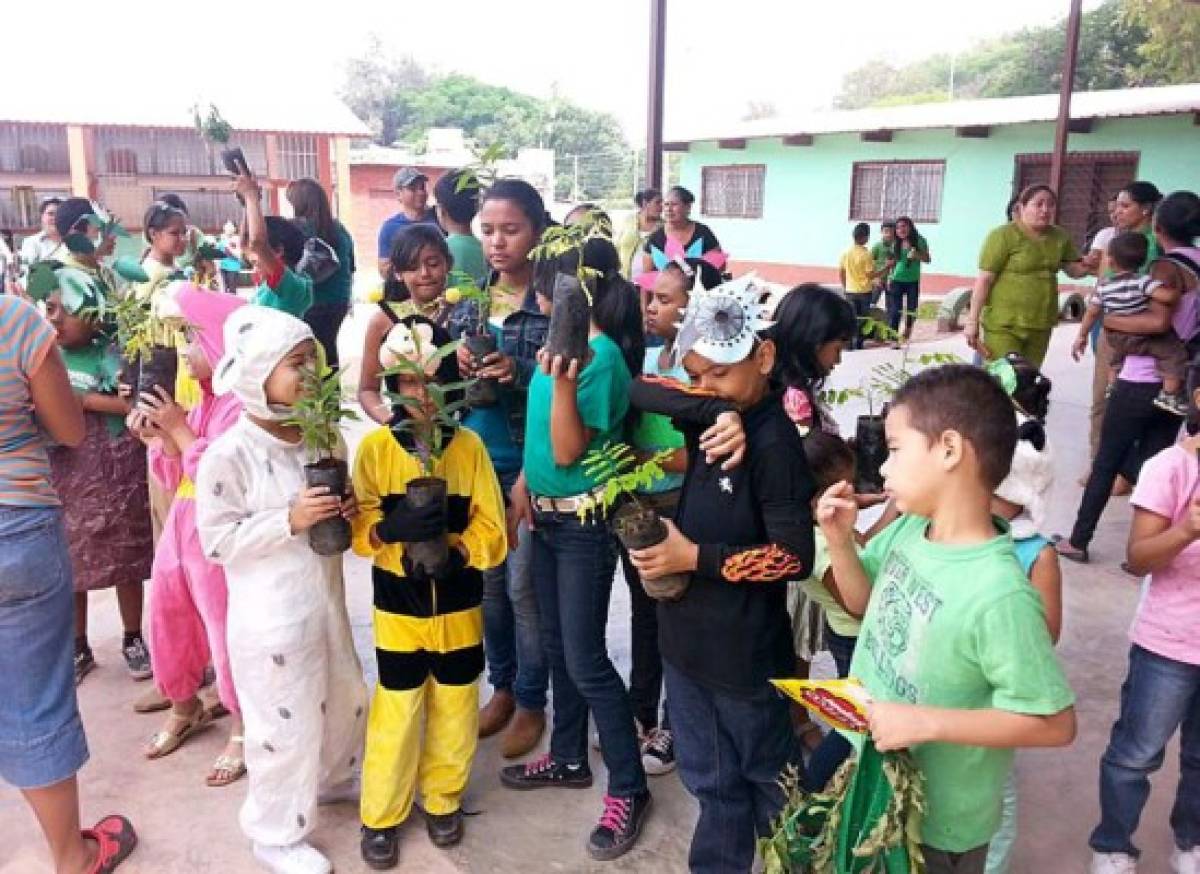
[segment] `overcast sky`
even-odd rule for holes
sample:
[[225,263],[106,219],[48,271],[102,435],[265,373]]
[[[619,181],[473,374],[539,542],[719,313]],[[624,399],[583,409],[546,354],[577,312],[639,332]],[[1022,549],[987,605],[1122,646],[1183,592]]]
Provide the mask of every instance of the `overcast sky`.
[[[0,61],[7,88],[38,88],[39,80],[60,87],[70,78],[102,100],[135,100],[139,91],[179,92],[186,105],[206,82],[236,78],[269,100],[273,90],[300,86],[336,89],[343,83],[345,58],[361,55],[374,32],[392,52],[410,54],[429,69],[463,72],[539,96],[549,96],[552,86],[577,103],[616,114],[633,142],[644,138],[649,16],[648,0],[429,0],[361,0],[180,3],[119,0],[108,2],[6,0]],[[929,0],[828,2],[821,0],[668,0],[666,107],[668,134],[674,121],[694,128],[696,116],[719,121],[739,119],[750,100],[772,102],[781,114],[826,106],[838,92],[843,74],[874,56],[900,63],[938,52],[967,49],[980,39],[1065,16],[1068,0]],[[1094,8],[1100,0],[1085,0],[1085,9]]]

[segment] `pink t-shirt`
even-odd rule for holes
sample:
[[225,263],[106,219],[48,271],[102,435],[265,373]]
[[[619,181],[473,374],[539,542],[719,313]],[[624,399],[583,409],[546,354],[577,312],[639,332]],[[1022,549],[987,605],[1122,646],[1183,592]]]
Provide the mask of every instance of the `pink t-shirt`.
[[[1200,665],[1200,570],[1200,541],[1195,541],[1186,547],[1166,568],[1151,574],[1131,630],[1131,638],[1136,644],[1161,656],[1192,665]],[[1134,506],[1178,523],[1187,512],[1200,479],[1200,467],[1196,454],[1176,445],[1161,452],[1144,464],[1131,500]]]

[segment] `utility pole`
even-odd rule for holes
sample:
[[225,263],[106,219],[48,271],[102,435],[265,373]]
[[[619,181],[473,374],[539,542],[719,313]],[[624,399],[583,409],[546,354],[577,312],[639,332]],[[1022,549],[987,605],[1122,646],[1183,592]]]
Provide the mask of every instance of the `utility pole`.
[[650,0],[650,43],[648,81],[648,96],[646,185],[661,190],[662,184],[663,103],[664,97],[666,0]]
[[951,102],[954,98],[956,64],[956,52],[951,53],[948,88],[948,97]]
[[581,200],[580,193],[579,170],[579,157],[577,154],[572,156],[573,160],[573,185],[572,200],[577,203]]
[[639,190],[639,182],[640,182],[638,173],[639,167],[639,158],[638,149],[633,149],[633,166],[632,181],[633,189],[632,193],[635,198]]
[[1058,115],[1055,136],[1054,151],[1052,155],[1049,184],[1056,194],[1060,206],[1063,199],[1062,185],[1064,176],[1070,120],[1070,107],[1074,82],[1079,40],[1082,0],[1070,0],[1069,12],[1066,33],[1066,41],[1061,78],[1061,83]]

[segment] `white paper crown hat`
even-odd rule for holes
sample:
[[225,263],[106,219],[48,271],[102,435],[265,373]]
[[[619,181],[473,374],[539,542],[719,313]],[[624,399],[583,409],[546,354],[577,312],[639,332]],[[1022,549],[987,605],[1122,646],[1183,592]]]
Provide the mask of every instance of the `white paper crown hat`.
[[225,354],[214,370],[212,383],[214,393],[220,395],[232,392],[241,400],[246,411],[262,419],[282,421],[291,417],[293,409],[268,403],[263,385],[277,364],[300,343],[315,338],[306,323],[284,312],[259,305],[247,305],[239,308],[229,315],[224,326]]
[[759,336],[775,323],[769,319],[768,288],[760,284],[753,272],[707,290],[700,284],[700,274],[698,270],[683,318],[678,324],[679,329],[674,348],[676,364],[689,352],[694,352],[717,364],[733,364],[743,361],[750,355]]

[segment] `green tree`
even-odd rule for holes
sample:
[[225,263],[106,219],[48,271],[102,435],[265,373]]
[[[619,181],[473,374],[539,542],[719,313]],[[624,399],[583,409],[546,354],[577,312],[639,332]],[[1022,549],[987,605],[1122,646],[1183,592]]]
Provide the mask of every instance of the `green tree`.
[[410,112],[402,96],[410,92],[427,86],[429,78],[422,68],[410,57],[398,57],[387,53],[378,36],[373,35],[362,55],[348,62],[342,96],[351,110],[371,128],[378,143],[391,146],[397,139],[399,131]]
[[1131,27],[1139,28],[1146,34],[1137,51],[1141,61],[1140,72],[1145,79],[1138,84],[1163,83],[1179,83],[1200,81],[1200,5],[1179,0],[1124,0],[1125,19]]

